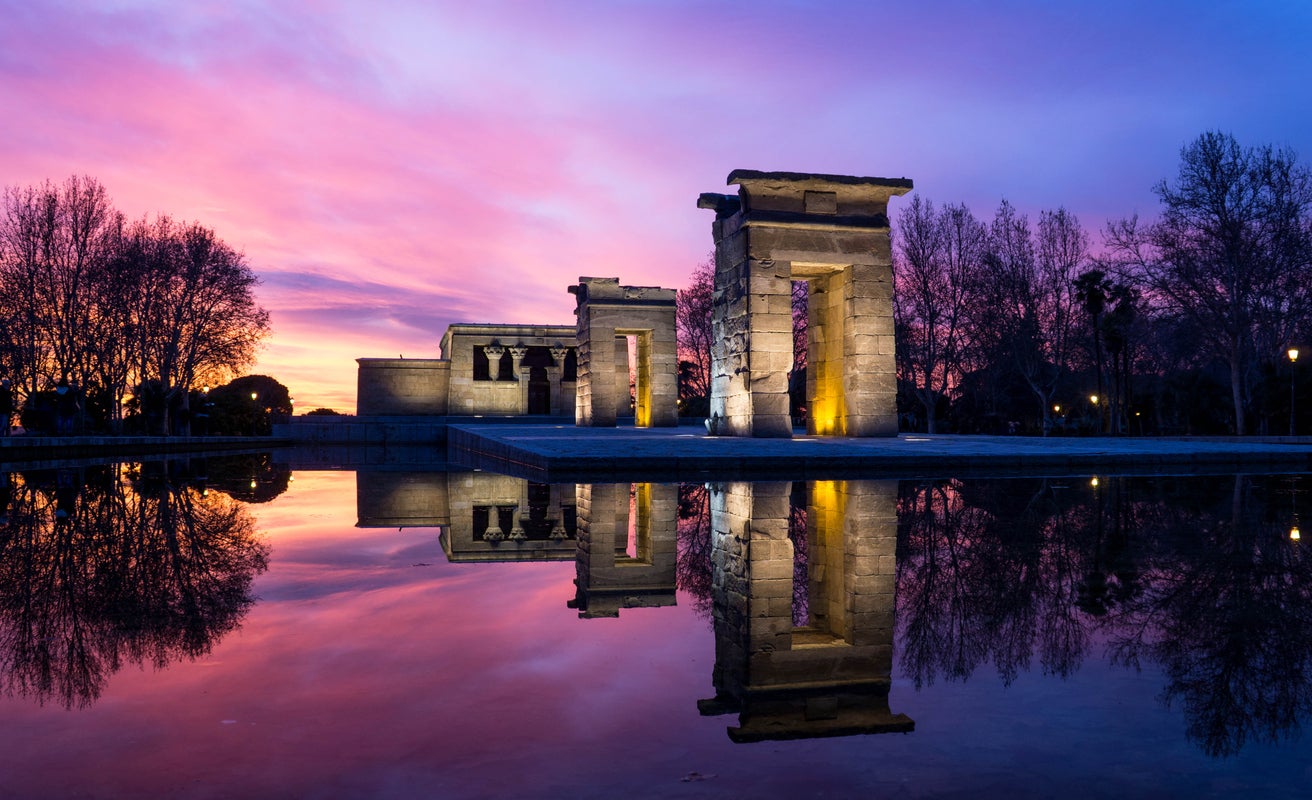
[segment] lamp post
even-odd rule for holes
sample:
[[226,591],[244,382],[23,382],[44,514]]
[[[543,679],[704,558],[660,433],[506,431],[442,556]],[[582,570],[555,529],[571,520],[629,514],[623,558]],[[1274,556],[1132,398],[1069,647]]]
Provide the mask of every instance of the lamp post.
[[1296,348],[1289,348],[1287,352],[1288,357],[1291,363],[1290,378],[1290,401],[1289,434],[1292,438],[1295,434],[1295,365],[1300,351]]

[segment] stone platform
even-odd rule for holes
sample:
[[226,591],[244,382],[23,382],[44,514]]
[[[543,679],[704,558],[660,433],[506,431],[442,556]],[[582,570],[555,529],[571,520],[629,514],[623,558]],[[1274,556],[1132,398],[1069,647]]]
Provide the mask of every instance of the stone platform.
[[879,477],[911,478],[975,475],[1063,475],[1261,471],[1312,472],[1312,437],[1201,437],[1155,438],[1107,437],[1063,438],[904,434],[890,438],[832,438],[797,435],[792,439],[762,439],[708,436],[701,425],[656,429],[614,428],[578,428],[572,425],[456,425],[449,426],[446,457],[451,466],[489,470],[547,483],[628,480],[785,479]]

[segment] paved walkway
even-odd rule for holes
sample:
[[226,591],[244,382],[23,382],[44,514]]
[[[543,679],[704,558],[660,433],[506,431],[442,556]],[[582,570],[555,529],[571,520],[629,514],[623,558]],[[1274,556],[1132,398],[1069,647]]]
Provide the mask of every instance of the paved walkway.
[[903,434],[895,438],[846,439],[798,436],[792,439],[761,439],[707,436],[701,426],[655,429],[581,428],[570,425],[451,426],[448,435],[448,459],[454,464],[503,472],[542,481],[566,481],[593,478],[804,478],[813,477],[940,476],[974,474],[1063,474],[1228,471],[1312,471],[1312,437],[1241,437],[1151,438],[1111,437],[1061,438]]

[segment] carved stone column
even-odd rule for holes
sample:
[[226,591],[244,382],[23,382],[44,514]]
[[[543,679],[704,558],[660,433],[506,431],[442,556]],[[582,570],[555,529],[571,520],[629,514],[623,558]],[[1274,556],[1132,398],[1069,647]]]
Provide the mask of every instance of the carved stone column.
[[527,413],[528,405],[528,390],[529,374],[522,368],[522,363],[528,351],[528,347],[520,343],[509,348],[513,363],[513,373],[519,384],[519,414]]
[[[547,368],[548,379],[550,385],[551,413],[556,414],[564,413],[566,409],[561,382],[563,375],[564,360],[568,353],[568,349],[558,343],[549,350],[553,362],[552,366]],[[569,411],[573,409],[572,396],[569,405]]]
[[500,364],[501,359],[506,349],[499,344],[484,345],[483,350],[489,362],[489,378],[494,381],[499,380]]

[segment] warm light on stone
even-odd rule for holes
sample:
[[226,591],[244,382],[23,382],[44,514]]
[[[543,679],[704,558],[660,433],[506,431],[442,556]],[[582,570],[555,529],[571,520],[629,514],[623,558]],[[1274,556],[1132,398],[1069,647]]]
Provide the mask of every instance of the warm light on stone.
[[889,199],[912,190],[911,180],[830,175],[735,170],[727,181],[740,187],[736,195],[702,194],[697,206],[714,210],[715,276],[712,359],[711,426],[713,432],[736,436],[789,438],[793,432],[787,381],[793,364],[791,285],[796,281],[806,282],[808,297],[806,403],[809,434],[841,436],[895,436],[897,431],[891,257],[887,208]]

